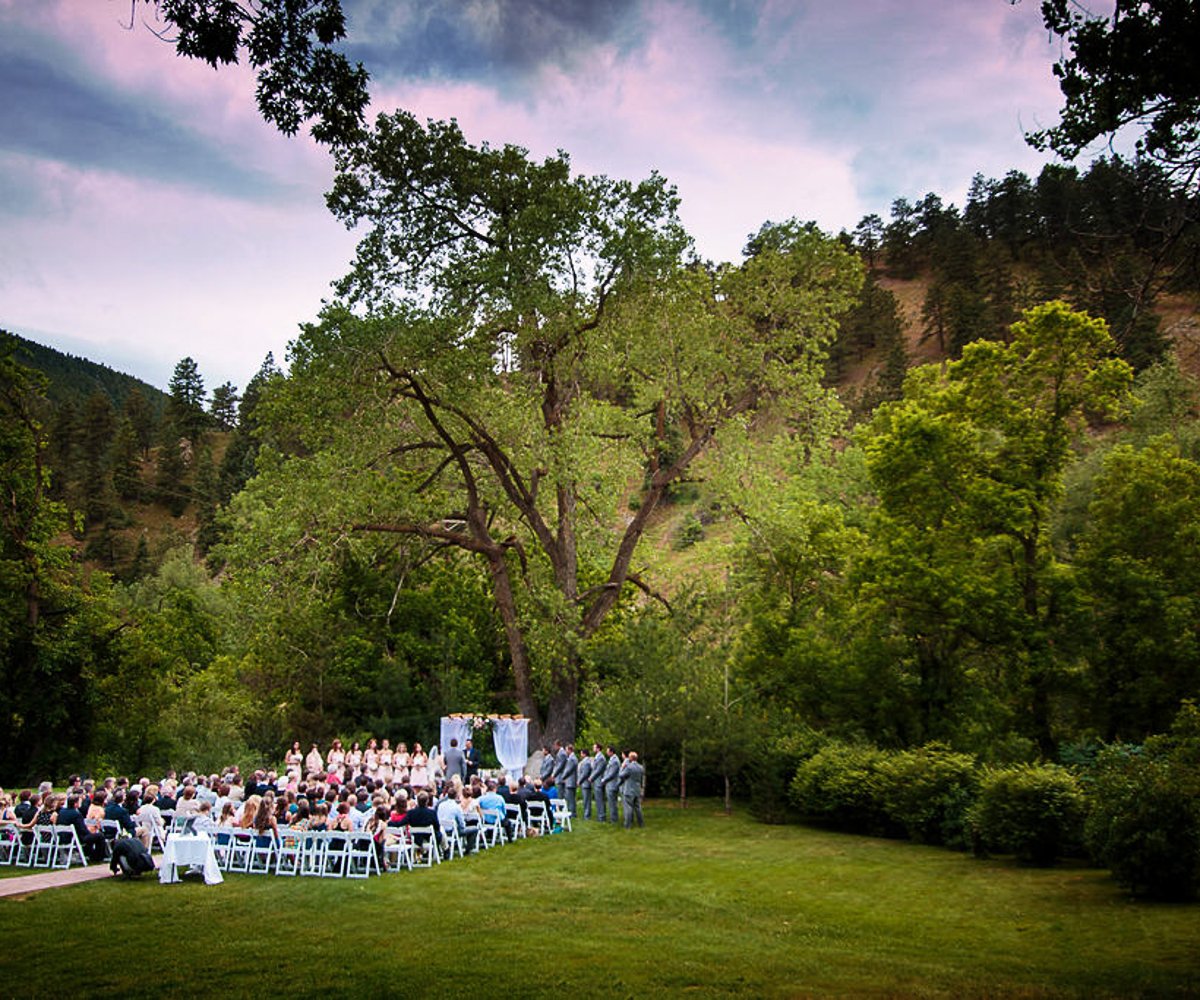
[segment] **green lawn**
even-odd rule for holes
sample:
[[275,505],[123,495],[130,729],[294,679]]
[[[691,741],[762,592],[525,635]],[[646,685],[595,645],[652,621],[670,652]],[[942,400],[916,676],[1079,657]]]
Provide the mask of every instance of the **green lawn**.
[[550,990],[565,996],[650,996],[654,994],[800,996],[1200,996],[1200,906],[1151,905],[1129,901],[1104,872],[1077,867],[1037,870],[899,842],[832,834],[799,827],[763,827],[740,815],[726,819],[711,802],[682,811],[666,803],[650,803],[646,829],[630,831],[580,822],[574,834],[530,841],[436,868],[358,882],[231,875],[222,886],[105,880],[18,899],[0,899],[1,966],[7,983],[71,982],[88,994],[166,995],[527,996]]

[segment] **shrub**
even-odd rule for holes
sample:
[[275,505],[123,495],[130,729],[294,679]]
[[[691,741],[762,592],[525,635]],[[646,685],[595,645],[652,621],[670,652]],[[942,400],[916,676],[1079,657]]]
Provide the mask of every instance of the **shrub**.
[[704,526],[695,514],[689,512],[678,527],[675,538],[675,548],[681,551],[701,541],[705,538]]
[[883,806],[890,820],[905,831],[909,838],[918,842],[964,848],[970,843],[966,820],[967,811],[974,801],[979,784],[980,772],[973,756],[954,752],[939,743],[891,754],[879,764],[878,775]]
[[756,740],[751,752],[748,770],[754,777],[750,787],[749,811],[760,822],[775,824],[785,823],[795,818],[786,791],[799,766],[819,750],[825,741],[823,737],[807,726],[791,723]]
[[1055,764],[1023,765],[986,771],[982,777],[977,800],[968,812],[968,821],[983,847],[1001,852],[1014,854],[1023,862],[1048,866],[1065,854],[1077,851],[1081,840],[1085,801],[1079,782],[1069,771]]
[[1106,748],[1098,757],[1091,776],[1091,808],[1085,827],[1085,844],[1093,860],[1110,868],[1115,878],[1136,895],[1165,900],[1192,900],[1200,890],[1200,714],[1193,703],[1185,703],[1168,734],[1149,738],[1143,748],[1118,745]]
[[810,820],[827,823],[839,829],[851,832],[876,834],[889,832],[890,826],[880,795],[879,769],[887,756],[885,752],[870,746],[839,743],[830,743],[799,766],[790,788],[790,798],[800,813]]

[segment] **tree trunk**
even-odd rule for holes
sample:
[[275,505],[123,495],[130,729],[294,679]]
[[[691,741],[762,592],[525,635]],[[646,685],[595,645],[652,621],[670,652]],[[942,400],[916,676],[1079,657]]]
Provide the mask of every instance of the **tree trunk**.
[[542,726],[537,702],[533,690],[529,659],[518,619],[515,598],[503,551],[489,555],[488,561],[493,584],[494,599],[503,623],[511,660],[519,712],[529,720],[529,744],[535,748],[542,742]]
[[681,808],[687,808],[686,778],[687,769],[686,758],[686,748],[685,744],[681,744],[680,761],[680,802]]
[[579,682],[577,664],[569,664],[563,668],[555,668],[552,680],[552,689],[547,708],[547,720],[545,730],[545,740],[560,740],[565,744],[574,742],[576,734]]

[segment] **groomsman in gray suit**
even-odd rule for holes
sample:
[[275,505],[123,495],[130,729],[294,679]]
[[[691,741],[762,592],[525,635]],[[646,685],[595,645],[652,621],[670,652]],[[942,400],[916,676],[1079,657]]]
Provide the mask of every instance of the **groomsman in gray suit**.
[[602,824],[606,819],[606,805],[604,787],[604,778],[607,762],[603,749],[598,743],[593,743],[592,770],[593,797],[595,802],[596,818]]
[[638,754],[634,751],[630,751],[620,768],[619,775],[621,791],[624,805],[624,828],[630,829],[635,818],[639,827],[644,827],[641,803],[644,794],[645,776],[644,768],[638,761]]
[[565,757],[560,788],[567,804],[569,814],[573,819],[577,814],[577,805],[576,792],[578,781],[578,762],[573,744],[568,744],[565,751]]
[[621,761],[612,745],[608,745],[608,754],[604,776],[604,790],[607,804],[608,822],[615,825],[618,821],[618,804],[619,774],[621,765]]
[[577,774],[579,787],[582,797],[582,815],[585,820],[590,820],[592,812],[592,772],[593,760],[584,750],[578,764]]

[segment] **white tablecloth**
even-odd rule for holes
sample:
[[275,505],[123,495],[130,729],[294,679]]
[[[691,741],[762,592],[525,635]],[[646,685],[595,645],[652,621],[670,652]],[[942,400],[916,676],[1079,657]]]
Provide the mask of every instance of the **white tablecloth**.
[[168,838],[160,863],[159,874],[160,883],[166,884],[179,881],[178,868],[182,866],[203,868],[205,882],[210,885],[221,883],[223,879],[211,838],[205,833],[189,835],[177,834]]

